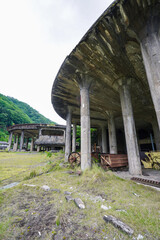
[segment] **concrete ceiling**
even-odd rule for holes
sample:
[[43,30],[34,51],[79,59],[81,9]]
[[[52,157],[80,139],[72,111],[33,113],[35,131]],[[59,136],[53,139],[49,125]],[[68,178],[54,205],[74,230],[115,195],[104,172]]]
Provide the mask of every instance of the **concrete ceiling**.
[[80,92],[79,85],[85,78],[85,81],[91,82],[90,93],[90,110],[92,126],[98,124],[99,120],[105,122],[110,111],[113,113],[116,119],[116,127],[122,127],[122,116],[119,93],[119,86],[118,81],[121,79],[132,79],[131,90],[131,95],[134,114],[136,122],[136,127],[146,127],[155,113],[146,76],[141,53],[139,35],[147,21],[148,17],[158,1],[142,0],[120,0],[114,2],[101,16],[89,30],[78,44],[64,61],[57,75],[53,85],[51,97],[53,106],[55,110],[62,118],[66,119],[67,110],[67,106],[71,106],[73,110],[72,122],[79,124],[80,122]]

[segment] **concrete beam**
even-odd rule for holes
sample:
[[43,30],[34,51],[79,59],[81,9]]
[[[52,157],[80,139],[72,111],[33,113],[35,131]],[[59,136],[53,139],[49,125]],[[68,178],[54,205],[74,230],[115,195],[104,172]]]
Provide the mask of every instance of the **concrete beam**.
[[66,131],[65,146],[65,162],[68,162],[68,158],[71,151],[71,115],[72,117],[71,109],[68,109],[68,113],[66,119]]
[[83,170],[92,168],[91,167],[91,143],[90,126],[90,114],[89,93],[89,89],[86,87],[82,87],[80,88],[81,102],[81,169]]
[[129,81],[127,85],[127,83],[122,84],[121,80],[119,83],[120,85],[120,98],[122,110],[123,119],[125,134],[126,142],[128,157],[129,167],[129,171],[131,175],[141,175],[142,173],[140,161],[140,159],[138,147],[136,132],[134,119],[132,106],[130,92],[130,90]]

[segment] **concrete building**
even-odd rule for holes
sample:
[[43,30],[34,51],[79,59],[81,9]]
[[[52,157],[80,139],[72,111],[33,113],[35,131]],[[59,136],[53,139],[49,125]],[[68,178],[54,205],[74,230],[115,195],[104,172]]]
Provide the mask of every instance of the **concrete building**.
[[[52,150],[56,151],[60,150],[64,150],[65,144],[65,131],[66,127],[61,125],[57,125],[53,126],[45,124],[18,124],[16,125],[11,126],[7,129],[9,133],[10,133],[8,146],[8,150],[19,151],[25,150],[26,152],[27,150],[34,151],[43,151],[48,150],[46,151]],[[13,147],[12,144],[12,139],[14,136]]]
[[[52,103],[55,110],[59,115],[67,121],[66,134],[66,161],[71,149],[71,124],[81,124],[81,166],[82,170],[91,167],[91,148],[90,127],[98,127],[102,130],[101,139],[103,152],[108,151],[113,154],[117,154],[120,144],[121,146],[120,150],[127,150],[129,165],[129,172],[133,175],[141,175],[141,168],[139,152],[139,140],[143,134],[137,135],[138,132],[148,131],[154,135],[157,150],[160,150],[160,136],[159,132],[160,124],[160,2],[148,0],[118,0],[113,2],[110,6],[93,25],[69,55],[64,61],[55,79],[52,90]],[[125,134],[125,143],[122,144],[123,135],[119,140],[117,133]],[[108,136],[109,143],[106,142]],[[108,135],[106,136],[106,128]]]

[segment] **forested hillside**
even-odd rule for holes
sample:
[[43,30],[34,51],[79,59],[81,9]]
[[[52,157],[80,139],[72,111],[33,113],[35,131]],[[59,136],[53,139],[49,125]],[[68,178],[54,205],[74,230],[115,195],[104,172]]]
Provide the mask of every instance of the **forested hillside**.
[[8,134],[6,137],[7,132],[6,129],[7,127],[15,124],[32,123],[56,124],[56,123],[44,117],[44,116],[34,109],[27,104],[11,97],[3,96],[5,95],[0,94],[0,141],[7,141],[8,139]]

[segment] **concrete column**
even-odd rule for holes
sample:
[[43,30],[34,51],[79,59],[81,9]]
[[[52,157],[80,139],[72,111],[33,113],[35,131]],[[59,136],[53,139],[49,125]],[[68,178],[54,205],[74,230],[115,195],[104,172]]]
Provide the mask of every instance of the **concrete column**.
[[102,129],[100,129],[102,128],[98,129],[98,146],[101,146],[102,144],[102,133],[101,135],[102,130],[101,132]]
[[141,44],[141,48],[143,60],[146,72],[149,85],[152,98],[154,105],[157,118],[158,125],[160,130],[160,40],[159,33],[160,23],[160,19],[159,14],[155,17],[153,12],[152,16],[146,24],[146,28],[140,33]]
[[73,132],[72,139],[72,152],[76,152],[76,124],[73,124],[73,130],[72,134]]
[[160,151],[160,133],[158,125],[156,120],[154,120],[153,122],[152,120],[152,125],[154,136],[154,138],[156,146],[156,150],[159,151]]
[[86,87],[82,87],[80,88],[81,102],[81,169],[83,170],[92,168],[91,167],[91,143],[90,126],[90,112],[89,95],[89,89]]
[[19,150],[18,149],[19,137],[19,136],[18,134],[16,140],[15,151]]
[[32,138],[31,141],[30,151],[33,151],[34,149],[34,138]]
[[71,109],[68,109],[68,113],[66,119],[66,131],[65,146],[65,162],[68,162],[68,158],[71,151]]
[[13,151],[15,151],[16,145],[16,135],[14,135],[14,142],[13,147]]
[[[40,146],[37,146],[37,152],[40,152]],[[48,152],[48,147],[47,150]]]
[[107,153],[108,152],[107,145],[107,141],[106,128],[105,126],[102,126],[102,153]]
[[14,133],[10,132],[9,139],[8,145],[9,143],[8,147],[8,151],[10,151],[12,143],[12,140],[13,134]]
[[117,143],[116,134],[115,121],[113,115],[110,115],[108,119],[108,123],[109,139],[109,144],[110,154],[117,154]]
[[42,136],[42,129],[39,129],[39,137]]
[[129,171],[131,175],[141,175],[142,173],[140,161],[140,159],[138,147],[136,133],[134,118],[133,113],[131,99],[129,88],[129,85],[120,83],[121,84],[120,89],[120,96],[122,111],[123,119],[125,134],[126,142],[128,157],[129,167]]
[[28,146],[29,138],[26,138],[26,152],[28,150]]
[[24,132],[23,129],[21,133],[20,146],[20,152],[22,150],[24,141]]

